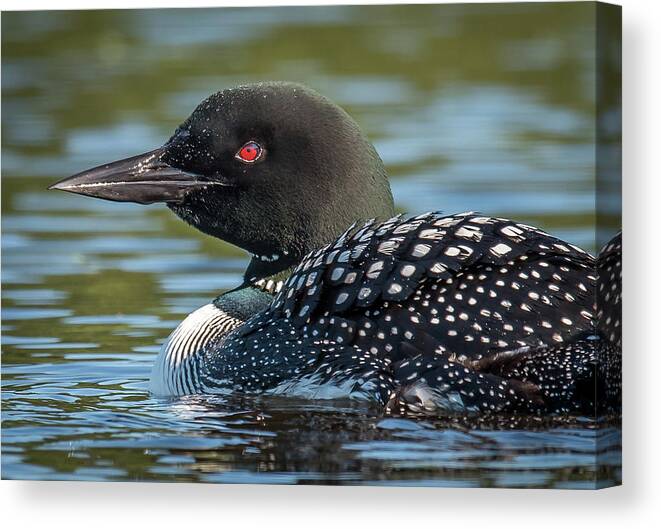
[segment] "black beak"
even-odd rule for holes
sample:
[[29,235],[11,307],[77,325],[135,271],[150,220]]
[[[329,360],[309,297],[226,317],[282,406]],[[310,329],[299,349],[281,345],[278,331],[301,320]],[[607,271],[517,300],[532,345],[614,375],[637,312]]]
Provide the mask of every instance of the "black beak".
[[214,185],[223,185],[215,181],[206,181],[199,175],[175,168],[162,161],[164,149],[160,148],[150,152],[97,167],[66,178],[50,186],[49,188],[114,201],[148,204],[157,202],[180,203],[190,191]]

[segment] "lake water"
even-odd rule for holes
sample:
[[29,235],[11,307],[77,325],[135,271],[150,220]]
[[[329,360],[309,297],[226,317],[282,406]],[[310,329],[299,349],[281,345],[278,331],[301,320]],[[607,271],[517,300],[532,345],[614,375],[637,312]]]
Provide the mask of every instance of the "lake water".
[[[306,83],[345,106],[372,138],[388,167],[397,206],[408,212],[477,210],[534,224],[595,252],[594,13],[589,5],[512,4],[508,6],[370,7],[2,13],[2,477],[6,479],[147,480],[254,483],[297,483],[588,488],[620,481],[620,428],[582,418],[559,421],[428,421],[382,417],[379,411],[354,402],[315,402],[286,399],[209,398],[155,399],[148,394],[146,380],[160,343],[186,314],[239,282],[248,260],[242,251],[200,234],[180,222],[164,207],[111,203],[45,190],[51,182],[88,167],[158,147],[203,97],[221,88],[255,80],[286,79]],[[608,212],[616,217],[617,199],[608,200]]]

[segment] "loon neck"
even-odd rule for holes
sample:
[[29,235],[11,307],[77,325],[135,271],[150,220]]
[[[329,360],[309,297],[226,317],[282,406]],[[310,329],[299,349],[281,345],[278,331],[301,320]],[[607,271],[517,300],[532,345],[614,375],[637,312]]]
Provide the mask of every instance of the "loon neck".
[[[267,280],[262,280],[256,284],[246,286],[242,286],[220,295],[213,301],[213,305],[220,310],[237,320],[244,321],[265,308],[269,305],[272,299],[272,295],[275,291],[275,286],[270,290],[266,288]],[[275,285],[273,281],[268,286]]]
[[277,282],[287,279],[296,265],[301,261],[301,260],[286,253],[281,255],[275,254],[269,256],[253,255],[244,275],[244,281],[242,287],[253,285],[271,280]]

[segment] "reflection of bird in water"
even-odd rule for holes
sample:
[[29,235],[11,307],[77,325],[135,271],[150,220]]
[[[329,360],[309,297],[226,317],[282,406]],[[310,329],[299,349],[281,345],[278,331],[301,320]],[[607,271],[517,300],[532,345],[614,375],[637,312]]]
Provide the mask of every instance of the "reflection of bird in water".
[[288,83],[265,83],[221,91],[201,103],[164,146],[149,153],[92,169],[55,184],[54,188],[105,199],[143,203],[166,202],[175,213],[200,230],[246,249],[253,255],[242,285],[189,315],[172,334],[159,354],[152,377],[152,391],[165,395],[220,392],[271,393],[318,398],[351,397],[376,401],[389,411],[437,413],[483,411],[547,413],[592,412],[599,401],[610,406],[619,401],[620,319],[612,316],[619,308],[619,238],[605,249],[598,261],[582,250],[523,223],[471,213],[446,216],[432,212],[407,219],[393,216],[393,203],[383,163],[352,119],[335,104],[306,88]]

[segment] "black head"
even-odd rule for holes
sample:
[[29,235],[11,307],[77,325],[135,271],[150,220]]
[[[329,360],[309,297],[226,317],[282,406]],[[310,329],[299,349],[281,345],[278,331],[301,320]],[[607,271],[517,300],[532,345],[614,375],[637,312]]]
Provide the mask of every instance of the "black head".
[[376,151],[347,113],[326,98],[299,84],[270,82],[243,86],[218,92],[201,103],[164,146],[148,153],[95,168],[58,182],[50,188],[111,200],[143,203],[164,202],[180,217],[203,232],[237,245],[255,255],[247,275],[262,277],[288,268],[309,251],[329,242],[354,222],[374,218],[386,218],[393,215],[393,202],[384,167]]

